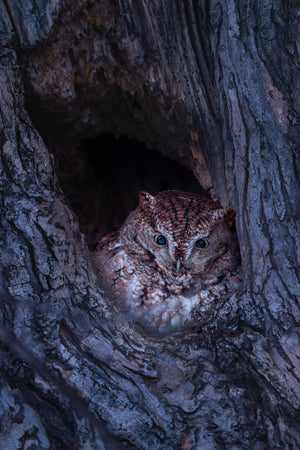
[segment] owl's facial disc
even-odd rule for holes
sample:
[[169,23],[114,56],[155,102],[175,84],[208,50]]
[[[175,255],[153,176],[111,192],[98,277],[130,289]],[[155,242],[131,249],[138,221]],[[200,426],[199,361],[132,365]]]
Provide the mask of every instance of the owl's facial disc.
[[211,233],[208,227],[202,229],[200,226],[196,232],[189,233],[189,228],[183,226],[173,229],[169,227],[157,220],[155,226],[146,227],[143,225],[137,234],[137,239],[152,255],[157,264],[163,272],[177,279],[186,278],[201,277],[214,262],[217,253],[216,250],[220,245],[219,233]]
[[165,233],[163,234],[158,232],[153,235],[153,241],[154,247],[152,252],[159,267],[166,271],[175,278],[201,276],[213,262],[215,255],[215,248],[216,244],[215,239],[211,239],[208,237],[201,237],[201,235],[191,240],[175,240],[172,235]]
[[158,265],[165,270],[172,273],[176,276],[179,272],[182,266],[182,261],[180,257],[175,254],[177,245],[173,240],[171,236],[167,236],[164,234],[157,231],[157,232],[153,234],[152,239],[153,244],[152,253],[155,258]]
[[[171,234],[164,232],[158,232],[158,231],[152,235],[152,239],[153,247],[151,248],[151,252],[155,258],[157,265],[162,269],[171,275],[176,278],[188,275],[189,270],[186,264],[186,259],[189,252],[185,245],[181,242],[177,242]],[[202,242],[201,246],[206,246],[206,243]]]

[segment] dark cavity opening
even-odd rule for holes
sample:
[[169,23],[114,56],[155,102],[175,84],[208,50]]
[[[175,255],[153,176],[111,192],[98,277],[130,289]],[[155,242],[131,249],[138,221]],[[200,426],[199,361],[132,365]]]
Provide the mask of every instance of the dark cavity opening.
[[58,155],[59,165],[59,176],[64,191],[79,219],[81,230],[85,235],[89,246],[93,247],[102,235],[117,228],[137,205],[139,192],[144,190],[154,195],[163,190],[175,189],[206,194],[198,183],[191,170],[183,166],[179,163],[161,155],[158,151],[147,149],[145,144],[126,137],[116,138],[113,134],[105,133],[95,139],[83,140],[72,156],[72,162],[65,154]]

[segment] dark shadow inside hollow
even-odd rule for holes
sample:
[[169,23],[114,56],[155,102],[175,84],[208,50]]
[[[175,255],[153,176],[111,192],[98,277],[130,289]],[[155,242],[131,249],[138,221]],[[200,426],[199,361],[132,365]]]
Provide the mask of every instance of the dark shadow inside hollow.
[[136,140],[125,137],[117,138],[112,133],[103,133],[95,139],[83,140],[72,155],[73,161],[70,161],[70,155],[58,154],[59,167],[58,172],[63,189],[74,210],[78,216],[82,232],[85,234],[88,244],[91,248],[95,245],[100,236],[117,228],[137,205],[139,192],[144,190],[154,195],[163,190],[176,189],[207,194],[198,183],[191,170],[177,162],[161,155],[158,151],[147,149],[146,145]]

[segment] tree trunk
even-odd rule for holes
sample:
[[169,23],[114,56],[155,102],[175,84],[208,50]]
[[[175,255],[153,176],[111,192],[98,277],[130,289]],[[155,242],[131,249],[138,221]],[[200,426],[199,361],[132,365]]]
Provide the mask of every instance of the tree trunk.
[[[299,122],[299,81],[296,2],[280,0],[271,2],[146,0],[119,2],[115,0],[16,2],[6,0],[0,5],[1,55],[0,135],[1,155],[1,310],[0,449],[26,448],[247,449],[296,449],[300,447],[299,244]],[[115,317],[94,273],[88,245],[92,246],[96,235],[118,224],[134,206],[139,189],[169,187],[205,190],[236,211],[243,275],[243,289],[202,319],[200,328],[166,336],[150,335],[121,315]],[[198,183],[191,181],[191,170]]]

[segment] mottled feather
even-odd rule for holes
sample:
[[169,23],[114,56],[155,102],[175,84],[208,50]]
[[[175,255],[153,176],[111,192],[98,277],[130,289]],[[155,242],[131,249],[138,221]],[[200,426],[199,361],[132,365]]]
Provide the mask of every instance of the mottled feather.
[[[197,194],[178,191],[164,191],[155,196],[142,192],[139,199],[139,205],[128,217],[118,232],[108,234],[100,240],[94,253],[94,258],[99,276],[110,297],[118,309],[127,310],[146,327],[164,332],[177,330],[188,324],[195,306],[199,313],[236,288],[234,274],[239,266],[239,255],[237,238],[234,226],[234,212],[222,209],[218,203]],[[156,235],[163,236],[167,244],[159,245],[155,240]],[[199,240],[204,240],[204,245],[208,248],[200,248],[196,245]]]

